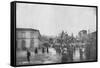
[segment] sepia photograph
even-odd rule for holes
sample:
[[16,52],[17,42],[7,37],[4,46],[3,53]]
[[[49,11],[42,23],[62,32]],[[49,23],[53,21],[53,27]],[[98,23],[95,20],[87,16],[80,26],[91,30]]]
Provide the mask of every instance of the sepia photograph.
[[15,50],[16,54],[16,65],[32,65],[47,64],[66,63],[88,62],[97,61],[97,21],[97,7],[93,6],[94,7],[90,6],[65,5],[51,4],[33,3],[21,3],[19,2],[17,3],[16,4],[16,44]]

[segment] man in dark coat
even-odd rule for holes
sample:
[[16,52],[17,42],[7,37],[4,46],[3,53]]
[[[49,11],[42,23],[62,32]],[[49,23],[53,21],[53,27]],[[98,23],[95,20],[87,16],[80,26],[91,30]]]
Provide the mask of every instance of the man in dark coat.
[[27,50],[27,61],[30,62],[30,57],[31,55],[29,50]]

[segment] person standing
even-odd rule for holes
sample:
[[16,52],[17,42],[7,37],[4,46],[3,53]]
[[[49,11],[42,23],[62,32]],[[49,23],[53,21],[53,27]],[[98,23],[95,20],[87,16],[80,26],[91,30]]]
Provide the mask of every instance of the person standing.
[[27,50],[27,61],[30,62],[30,57],[31,55],[29,50]]

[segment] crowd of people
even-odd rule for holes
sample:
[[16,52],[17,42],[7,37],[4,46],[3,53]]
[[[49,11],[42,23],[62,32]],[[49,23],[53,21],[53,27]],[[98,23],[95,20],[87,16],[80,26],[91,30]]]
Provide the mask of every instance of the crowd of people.
[[[74,35],[70,36],[67,34],[63,32],[62,32],[60,36],[56,38],[49,38],[48,42],[47,42],[41,45],[47,48],[47,50],[46,50],[48,54],[50,54],[50,50],[52,53],[53,54],[52,48],[54,51],[57,51],[55,52],[60,55],[57,57],[61,57],[61,58],[60,62],[65,63],[65,62],[69,62],[84,61],[91,61],[96,60],[96,39],[93,38],[93,39],[90,38],[84,41],[85,40],[78,40],[73,36]],[[29,51],[27,51],[27,60],[30,61],[30,57],[31,55]],[[42,48],[42,50],[43,54],[45,51],[44,49],[46,48]],[[34,51],[37,52],[37,50]],[[51,47],[51,50],[50,49]]]

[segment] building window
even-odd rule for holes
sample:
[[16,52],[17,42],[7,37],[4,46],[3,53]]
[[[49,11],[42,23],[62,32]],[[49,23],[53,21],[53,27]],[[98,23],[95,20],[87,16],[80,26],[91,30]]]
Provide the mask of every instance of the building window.
[[35,48],[35,54],[39,53],[38,52],[38,48]]
[[25,47],[26,43],[25,40],[22,40],[22,50],[26,50],[26,45]]
[[45,51],[44,46],[42,49],[42,53],[46,52]]
[[34,39],[31,39],[31,43],[30,46],[31,44],[30,48],[34,48]]
[[25,32],[22,32],[22,38],[25,38]]
[[48,46],[47,48],[47,53],[49,53]]

